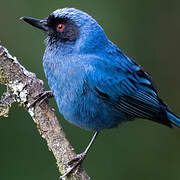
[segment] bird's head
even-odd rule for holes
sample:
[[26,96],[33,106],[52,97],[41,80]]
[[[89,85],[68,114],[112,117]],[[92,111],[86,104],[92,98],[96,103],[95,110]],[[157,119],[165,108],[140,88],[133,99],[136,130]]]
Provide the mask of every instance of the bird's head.
[[64,9],[59,9],[50,14],[49,16],[41,20],[28,17],[22,17],[21,19],[35,27],[36,27],[44,31],[48,36],[48,43],[51,44],[58,43],[56,42],[63,44],[76,44],[76,48],[83,49],[83,48],[87,49],[91,47],[91,48],[95,49],[98,45],[99,47],[101,42],[103,45],[105,40],[106,42],[106,36],[103,30],[98,24],[91,16],[86,13],[76,9],[72,8],[62,8]]

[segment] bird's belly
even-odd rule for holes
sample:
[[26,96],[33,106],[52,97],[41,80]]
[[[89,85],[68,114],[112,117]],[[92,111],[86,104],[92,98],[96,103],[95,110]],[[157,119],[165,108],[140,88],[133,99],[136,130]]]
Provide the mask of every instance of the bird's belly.
[[74,96],[68,97],[68,94],[67,94],[63,96],[59,96],[55,97],[55,98],[57,102],[60,113],[63,115],[66,120],[75,125],[86,129],[92,130],[96,130],[96,131],[115,127],[120,123],[126,120],[127,119],[126,115],[122,112],[116,109],[109,104],[107,104],[102,100],[91,94],[92,95],[89,94],[85,96]]
[[108,104],[102,99],[96,96],[90,89],[86,88],[84,89],[84,79],[74,75],[75,74],[67,74],[70,73],[74,73],[73,71],[69,71],[63,74],[60,70],[58,72],[51,70],[45,72],[46,76],[48,80],[48,83],[52,91],[57,103],[60,112],[66,120],[75,125],[87,129],[94,130],[98,130],[112,128],[116,126],[120,123],[128,119],[127,115],[119,110],[110,104]]

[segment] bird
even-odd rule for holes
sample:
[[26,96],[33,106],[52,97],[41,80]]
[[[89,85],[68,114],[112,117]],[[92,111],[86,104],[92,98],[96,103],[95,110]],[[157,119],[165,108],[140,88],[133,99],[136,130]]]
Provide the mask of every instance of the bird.
[[42,20],[29,17],[22,17],[23,20],[31,25],[40,29],[47,35],[45,52],[43,58],[43,64],[45,75],[51,90],[42,94],[37,100],[43,100],[54,95],[59,111],[66,120],[75,125],[84,129],[95,131],[94,135],[85,151],[76,157],[76,162],[69,171],[65,173],[62,177],[67,175],[80,164],[81,164],[99,132],[104,129],[111,129],[125,122],[132,121],[138,118],[147,119],[172,128],[172,124],[180,128],[180,118],[174,114],[160,98],[156,88],[149,75],[143,68],[130,58],[117,46],[113,42],[109,40],[103,29],[94,18],[85,12],[74,8],[64,8],[56,10]]

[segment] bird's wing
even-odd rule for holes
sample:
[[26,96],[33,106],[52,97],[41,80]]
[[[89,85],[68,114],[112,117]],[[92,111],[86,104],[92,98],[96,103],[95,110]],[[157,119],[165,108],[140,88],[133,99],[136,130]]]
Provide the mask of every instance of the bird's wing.
[[117,61],[93,61],[99,63],[93,66],[95,69],[92,68],[91,75],[88,75],[91,87],[98,97],[102,98],[106,102],[111,104],[117,108],[125,113],[134,117],[139,117],[143,118],[152,119],[158,116],[161,111],[163,105],[157,95],[157,92],[148,74],[144,72],[142,68],[133,61],[123,54],[121,54],[121,58]]

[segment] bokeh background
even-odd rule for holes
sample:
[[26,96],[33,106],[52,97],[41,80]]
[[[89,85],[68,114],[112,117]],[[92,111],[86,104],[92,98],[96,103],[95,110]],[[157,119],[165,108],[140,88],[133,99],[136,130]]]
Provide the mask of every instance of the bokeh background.
[[[42,58],[45,47],[43,42],[45,35],[38,30],[19,20],[19,17],[24,16],[43,18],[56,9],[66,7],[74,7],[87,12],[97,19],[104,29],[109,38],[121,48],[127,55],[135,60],[143,66],[145,70],[151,74],[154,81],[159,90],[160,97],[168,104],[174,112],[180,115],[180,59],[179,55],[180,41],[180,0],[152,0],[148,1],[140,0],[91,0],[87,1],[81,0],[37,0],[26,1],[24,0],[0,0],[0,37],[2,44],[8,48],[11,53],[17,57],[22,65],[26,67],[29,71],[35,72],[38,78],[43,79],[46,84],[46,89],[48,89],[42,66]],[[116,180],[176,180],[180,179],[180,129],[176,128],[171,129],[149,121],[139,119],[135,121],[125,124],[118,128],[110,130],[106,130],[101,133],[91,150],[83,164],[84,167],[93,180],[107,180],[111,179]],[[53,155],[48,149],[46,143],[39,134],[36,127],[28,113],[23,109],[14,104],[9,114],[9,118],[0,118],[0,180],[12,180],[57,180],[59,175]],[[58,111],[54,100],[50,102],[55,109],[60,122],[63,126],[67,136],[77,153],[83,151],[92,136],[93,132],[83,130],[70,124],[64,120]],[[3,87],[1,85],[1,95]]]

